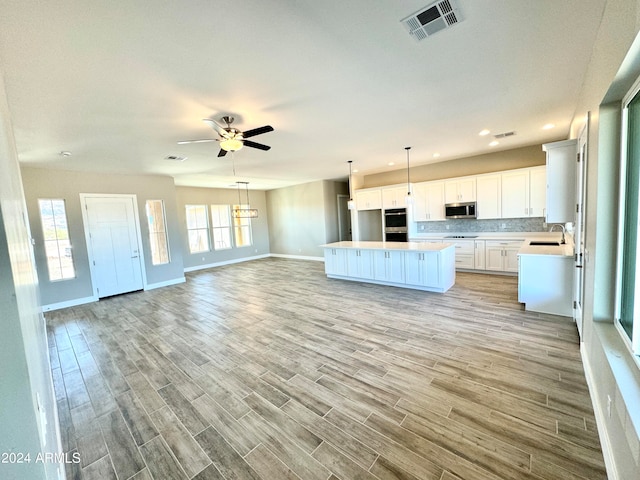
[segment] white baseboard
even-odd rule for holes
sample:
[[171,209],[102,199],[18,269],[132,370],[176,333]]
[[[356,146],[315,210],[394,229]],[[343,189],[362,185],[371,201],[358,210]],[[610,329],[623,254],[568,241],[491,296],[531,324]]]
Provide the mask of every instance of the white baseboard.
[[144,290],[150,290],[167,286],[174,285],[186,282],[186,278],[184,276],[179,278],[173,279],[167,281],[155,283],[153,284],[149,284],[145,286]]
[[185,273],[200,270],[222,266],[227,265],[249,261],[269,257],[269,253],[261,255],[246,257],[208,264],[199,265],[191,267],[186,267],[184,270]]
[[617,472],[614,459],[611,445],[606,426],[606,407],[600,402],[599,397],[595,388],[595,383],[590,363],[587,355],[585,351],[584,343],[580,343],[580,352],[585,373],[587,383],[593,408],[604,460],[608,478],[608,480],[621,480]]
[[46,312],[66,308],[81,305],[98,301],[98,296],[91,296],[89,297],[79,298],[67,301],[44,305],[41,307],[43,312]]
[[277,254],[270,254],[271,257],[283,258],[294,259],[305,260],[320,261],[324,261],[324,257],[306,256],[299,255]]

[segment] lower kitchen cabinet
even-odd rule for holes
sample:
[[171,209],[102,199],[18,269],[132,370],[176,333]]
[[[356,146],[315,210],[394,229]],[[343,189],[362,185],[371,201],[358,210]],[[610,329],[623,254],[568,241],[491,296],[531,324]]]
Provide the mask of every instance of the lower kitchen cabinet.
[[354,276],[369,279],[374,278],[373,257],[373,252],[370,250],[354,249],[346,250],[347,254],[347,271],[349,276]]
[[382,250],[375,250],[373,255],[374,257],[374,279],[382,281],[397,283],[405,283],[404,257],[404,251]]
[[424,286],[435,287],[440,284],[440,273],[441,269],[439,264],[441,256],[436,252],[405,252],[406,282],[408,284]]
[[328,248],[324,250],[325,266],[325,272],[328,276],[330,274],[337,275],[348,275],[347,252],[345,249],[335,248]]
[[465,269],[475,269],[475,246],[473,240],[456,240],[452,242],[455,246],[455,262],[456,268]]
[[324,245],[325,272],[329,278],[356,281],[442,293],[450,289],[455,284],[455,248],[447,242],[446,246],[441,242],[409,242],[405,243],[365,241],[358,242],[344,241]]
[[572,256],[534,255],[519,255],[518,301],[525,304],[525,310],[573,317],[573,283],[574,265]]
[[485,269],[489,271],[514,272],[518,272],[518,252],[522,245],[523,241],[485,241]]
[[474,268],[478,270],[486,270],[486,242],[483,240],[475,240],[474,243],[475,252],[474,257],[475,255],[474,262]]

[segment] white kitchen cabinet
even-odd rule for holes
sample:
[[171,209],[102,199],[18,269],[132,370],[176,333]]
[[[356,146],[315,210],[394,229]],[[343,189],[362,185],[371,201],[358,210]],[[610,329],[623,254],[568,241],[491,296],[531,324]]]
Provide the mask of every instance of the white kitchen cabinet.
[[576,199],[576,174],[577,142],[575,139],[545,144],[541,147],[546,153],[546,222],[551,223],[561,223],[574,222]]
[[455,241],[451,241],[455,246],[455,265],[457,269],[475,269],[475,249],[474,240],[460,240],[456,239]]
[[375,188],[373,189],[364,189],[355,191],[355,198],[356,206],[357,210],[373,210],[382,208],[382,203],[381,188]]
[[325,273],[328,275],[348,275],[347,257],[347,253],[346,249],[334,248],[330,248],[324,250],[325,266]]
[[485,240],[474,240],[474,268],[477,270],[486,270],[486,244]]
[[401,186],[385,187],[381,189],[382,201],[382,208],[385,209],[406,208],[406,200],[408,185],[403,185]]
[[413,221],[438,221],[445,220],[444,203],[445,203],[444,192],[444,182],[440,181],[434,182],[424,182],[413,185],[413,200],[414,198],[413,213]]
[[573,257],[569,256],[547,255],[532,255],[519,255],[518,296],[518,301],[525,304],[525,310],[534,311],[571,317],[573,313]]
[[355,249],[347,249],[347,273],[349,276],[358,277],[366,279],[370,279],[374,277],[373,264],[373,251],[369,250]]
[[529,211],[529,217],[544,217],[547,210],[547,197],[546,193],[547,189],[547,168],[543,165],[538,167],[531,167],[529,170],[530,174]]
[[376,280],[395,283],[405,283],[404,252],[399,250],[398,251],[388,250],[374,250],[374,279]]
[[476,215],[477,219],[489,219],[502,218],[501,207],[502,203],[501,190],[501,182],[502,176],[499,174],[488,174],[486,175],[479,175],[476,180]]
[[466,177],[453,179],[445,181],[445,203],[471,202],[476,200],[476,176],[472,177]]
[[501,208],[502,218],[540,217],[544,215],[545,204],[544,200],[545,196],[545,188],[542,179],[545,178],[545,166],[502,172],[501,177]]
[[430,252],[408,251],[404,253],[405,257],[406,281],[407,284],[431,287],[437,287],[440,283],[440,275],[441,269],[440,265],[441,255],[437,252]]
[[491,241],[487,240],[485,243],[485,269],[489,271],[512,272],[518,272],[518,252],[522,245],[522,241]]

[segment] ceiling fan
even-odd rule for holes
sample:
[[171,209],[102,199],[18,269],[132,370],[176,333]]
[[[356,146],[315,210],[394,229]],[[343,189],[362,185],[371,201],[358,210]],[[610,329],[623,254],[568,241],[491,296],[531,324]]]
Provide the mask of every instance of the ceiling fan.
[[179,144],[200,143],[218,141],[221,148],[217,156],[222,157],[226,155],[228,151],[236,151],[245,146],[266,151],[272,147],[266,145],[248,140],[247,139],[261,134],[273,131],[273,127],[269,125],[249,130],[243,132],[231,126],[235,117],[227,116],[223,116],[222,121],[227,125],[224,126],[212,119],[203,119],[203,121],[211,126],[218,134],[220,138],[213,139],[188,140],[176,142]]

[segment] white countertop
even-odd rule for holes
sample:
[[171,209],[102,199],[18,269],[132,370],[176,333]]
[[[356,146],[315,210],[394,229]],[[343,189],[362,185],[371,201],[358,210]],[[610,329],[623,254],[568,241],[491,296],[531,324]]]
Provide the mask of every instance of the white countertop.
[[421,251],[438,251],[453,247],[453,243],[437,243],[435,244],[423,242],[395,242],[373,241],[342,241],[321,245],[320,246],[324,248],[343,248],[367,250],[398,250]]
[[531,238],[526,240],[524,245],[518,250],[518,255],[536,255],[555,256],[572,258],[574,255],[574,246],[568,237],[566,244],[561,244],[557,246],[535,245],[530,245],[531,242],[536,240]]

